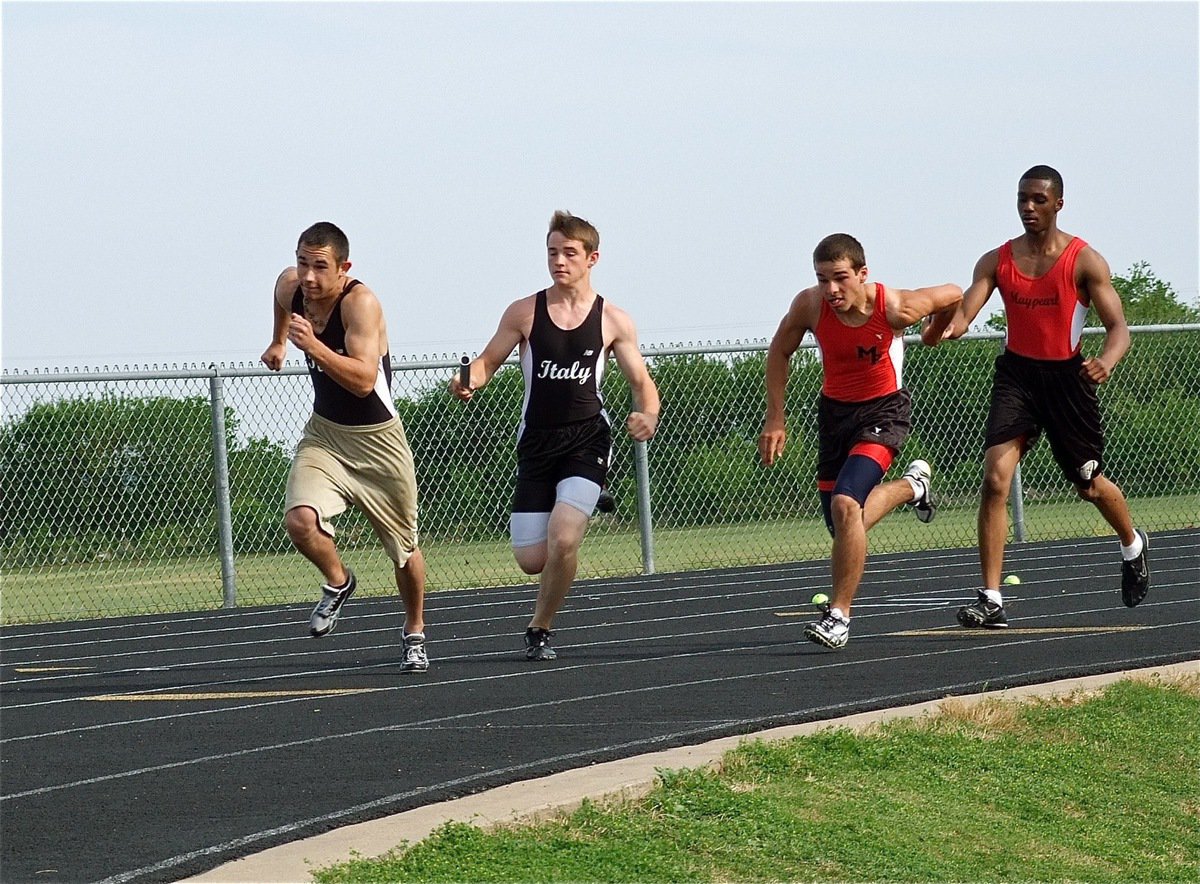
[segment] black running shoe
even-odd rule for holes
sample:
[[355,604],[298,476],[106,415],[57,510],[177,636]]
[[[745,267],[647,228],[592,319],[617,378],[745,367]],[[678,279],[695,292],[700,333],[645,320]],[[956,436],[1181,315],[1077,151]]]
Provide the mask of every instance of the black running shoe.
[[1122,561],[1122,585],[1121,589],[1122,599],[1125,606],[1132,608],[1139,604],[1146,596],[1149,588],[1150,576],[1147,559],[1148,543],[1148,536],[1140,529],[1136,529],[1136,533],[1140,536],[1143,542],[1142,552],[1135,559]]
[[556,653],[550,646],[550,638],[553,632],[537,627],[528,627],[525,634],[526,659],[532,661],[543,661],[556,659]]
[[310,633],[312,637],[319,638],[329,634],[334,628],[338,619],[341,607],[354,592],[356,588],[356,576],[347,568],[348,581],[345,586],[339,589],[323,584],[321,588],[323,594],[322,598],[314,608],[310,616]]
[[976,603],[960,608],[957,614],[958,622],[963,626],[969,628],[985,628],[992,629],[1008,627],[1007,619],[1003,607],[991,601],[983,591],[978,591]]
[[809,624],[805,627],[804,634],[809,641],[819,644],[831,649],[839,649],[847,645],[849,634],[849,621],[833,613],[830,608],[826,605],[822,618]]

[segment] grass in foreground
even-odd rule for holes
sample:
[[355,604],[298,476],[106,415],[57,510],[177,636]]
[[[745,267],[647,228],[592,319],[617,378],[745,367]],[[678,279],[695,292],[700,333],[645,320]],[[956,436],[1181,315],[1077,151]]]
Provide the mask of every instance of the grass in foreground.
[[777,743],[751,742],[726,755],[719,770],[663,772],[650,795],[636,802],[588,803],[566,818],[486,832],[465,824],[448,823],[424,841],[379,860],[358,860],[315,872],[318,882],[771,881],[1200,881],[1200,675],[1164,680],[1118,682],[1098,695],[968,706],[948,702],[937,717],[891,722],[863,735],[837,729]]

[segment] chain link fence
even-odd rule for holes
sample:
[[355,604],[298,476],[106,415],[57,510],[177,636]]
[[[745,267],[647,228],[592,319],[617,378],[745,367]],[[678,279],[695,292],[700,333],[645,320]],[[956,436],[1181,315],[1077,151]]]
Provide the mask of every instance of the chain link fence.
[[[4,418],[0,431],[0,620],[14,623],[310,601],[318,597],[318,572],[292,548],[282,525],[284,488],[293,447],[311,410],[312,387],[302,366],[290,365],[278,375],[257,367],[163,368],[2,375]],[[659,432],[639,453],[622,429],[631,396],[620,371],[607,371],[603,388],[616,431],[611,486],[618,510],[594,517],[580,558],[580,579],[826,558],[830,543],[815,490],[816,400],[821,370],[812,346],[804,346],[793,358],[788,393],[789,447],[773,469],[760,466],[756,448],[765,406],[765,341],[742,344],[648,348],[644,351],[664,402]],[[445,389],[456,359],[394,360],[396,403],[414,450],[421,498],[421,545],[427,557],[430,589],[529,583],[513,562],[506,537],[523,382],[512,362],[469,404],[454,400]],[[1125,490],[1137,525],[1151,532],[1200,524],[1200,325],[1136,327],[1131,351],[1101,392],[1108,438],[1107,473]],[[1000,348],[999,333],[969,336],[934,349],[909,346],[904,378],[914,397],[914,429],[889,478],[918,456],[932,463],[939,514],[930,525],[919,524],[909,511],[897,511],[871,531],[871,552],[973,547],[992,363]],[[1017,540],[1111,535],[1095,508],[1078,500],[1042,442],[1024,459]],[[359,575],[361,595],[395,593],[391,567],[365,520],[352,509],[338,521],[338,546]],[[1087,334],[1084,354],[1098,352],[1100,338]]]

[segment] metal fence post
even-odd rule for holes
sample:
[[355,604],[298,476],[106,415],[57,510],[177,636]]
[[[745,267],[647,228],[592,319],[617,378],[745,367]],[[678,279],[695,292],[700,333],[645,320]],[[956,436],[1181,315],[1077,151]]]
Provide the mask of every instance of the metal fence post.
[[218,367],[213,365],[213,375],[210,379],[210,400],[212,423],[215,493],[218,522],[218,535],[223,597],[223,607],[229,608],[236,607],[236,579],[234,567],[228,461],[224,407],[223,384]]
[[638,514],[644,575],[655,574],[653,543],[650,488],[648,469],[647,444],[643,441],[635,441],[633,446],[637,487]]
[[1023,493],[1023,487],[1020,464],[1018,462],[1010,489],[1010,502],[1012,511],[1014,538],[1015,542],[1024,542],[1026,538],[1024,518]]

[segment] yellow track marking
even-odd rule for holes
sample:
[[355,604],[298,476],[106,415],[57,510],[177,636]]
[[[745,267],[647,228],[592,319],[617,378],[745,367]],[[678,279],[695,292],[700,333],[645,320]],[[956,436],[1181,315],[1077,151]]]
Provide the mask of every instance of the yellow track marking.
[[298,690],[180,693],[110,694],[81,698],[90,701],[113,702],[176,701],[236,700],[270,698],[339,696],[372,692],[383,689],[365,689],[354,689]]

